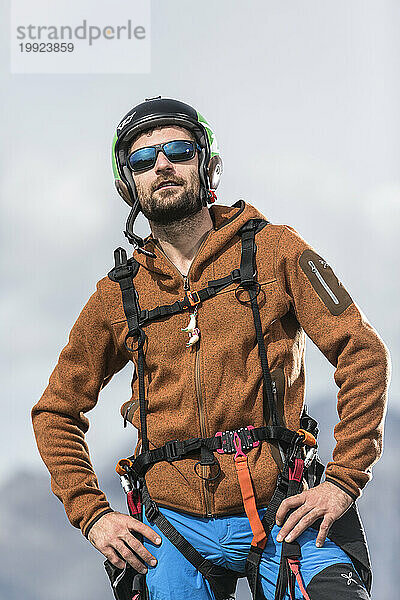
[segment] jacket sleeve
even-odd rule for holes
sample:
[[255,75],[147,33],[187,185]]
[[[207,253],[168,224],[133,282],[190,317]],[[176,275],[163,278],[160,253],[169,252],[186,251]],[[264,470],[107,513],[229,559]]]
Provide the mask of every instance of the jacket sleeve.
[[55,495],[63,502],[66,513],[72,525],[80,528],[86,536],[90,526],[103,514],[112,510],[103,492],[99,489],[98,482],[91,463],[89,452],[84,436],[90,424],[84,413],[92,409],[97,403],[99,392],[127,362],[127,358],[119,352],[116,346],[110,324],[106,320],[98,285],[97,290],[90,298],[80,314],[71,331],[67,345],[62,350],[57,364],[50,377],[48,385],[40,399],[32,410],[32,420],[39,452],[51,475],[51,488]]
[[387,392],[390,376],[390,361],[388,352],[382,340],[353,301],[330,267],[292,228],[285,226],[282,230],[276,253],[276,275],[288,302],[292,305],[300,325],[335,368],[334,378],[338,387],[337,406],[339,421],[334,430],[336,444],[333,454],[333,460],[326,466],[326,479],[342,488],[355,499],[361,494],[361,490],[372,477],[371,469],[382,453],[384,417],[386,412]]

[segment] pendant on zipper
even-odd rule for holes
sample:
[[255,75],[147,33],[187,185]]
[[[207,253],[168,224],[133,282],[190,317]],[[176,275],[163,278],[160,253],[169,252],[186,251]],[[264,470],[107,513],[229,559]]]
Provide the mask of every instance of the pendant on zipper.
[[189,333],[189,340],[186,345],[187,349],[192,346],[199,341],[200,335],[200,331],[197,325],[196,319],[198,311],[198,307],[196,305],[194,312],[190,314],[190,320],[188,326],[185,328],[181,328],[181,330]]

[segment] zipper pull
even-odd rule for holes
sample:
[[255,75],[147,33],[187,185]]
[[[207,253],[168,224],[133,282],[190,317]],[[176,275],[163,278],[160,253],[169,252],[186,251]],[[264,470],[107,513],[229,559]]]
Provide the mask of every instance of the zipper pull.
[[184,283],[183,286],[185,291],[190,290],[190,288],[189,281],[187,276],[183,276]]

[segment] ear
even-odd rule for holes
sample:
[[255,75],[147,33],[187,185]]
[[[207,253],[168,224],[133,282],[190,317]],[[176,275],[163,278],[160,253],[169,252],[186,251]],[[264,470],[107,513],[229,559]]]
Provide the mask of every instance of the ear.
[[122,180],[116,179],[115,182],[115,186],[119,194],[123,199],[129,206],[132,206],[132,201],[129,192],[128,188],[124,182]]
[[218,187],[223,169],[223,165],[221,157],[216,155],[210,159],[208,169],[208,176],[211,190],[214,190]]

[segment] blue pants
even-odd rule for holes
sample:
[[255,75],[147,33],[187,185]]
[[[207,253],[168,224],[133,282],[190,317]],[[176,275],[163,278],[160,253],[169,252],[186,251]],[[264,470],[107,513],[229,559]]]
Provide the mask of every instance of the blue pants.
[[[171,523],[203,556],[214,563],[244,574],[246,559],[253,535],[246,514],[213,518],[201,518],[164,508],[159,509]],[[347,554],[328,538],[322,548],[317,548],[315,543],[318,532],[310,527],[297,538],[301,548],[301,572],[303,580],[311,599],[325,598],[329,600],[333,597],[344,598],[367,599],[368,596]],[[158,547],[145,539],[144,544],[159,561],[155,567],[148,566],[146,580],[151,600],[215,600],[208,582],[203,577],[184,557],[156,526],[148,522],[144,514],[144,522],[157,532],[162,539],[162,544]],[[264,594],[267,600],[274,600],[275,588],[279,569],[282,544],[275,540],[280,528],[274,526],[262,556],[260,567],[260,578]],[[321,582],[315,595],[311,595],[312,589],[321,573]],[[332,578],[327,577],[333,569],[338,586],[331,584]],[[296,582],[296,600],[302,600],[303,596]],[[261,519],[266,509],[258,510]],[[325,587],[329,591],[321,591]]]

